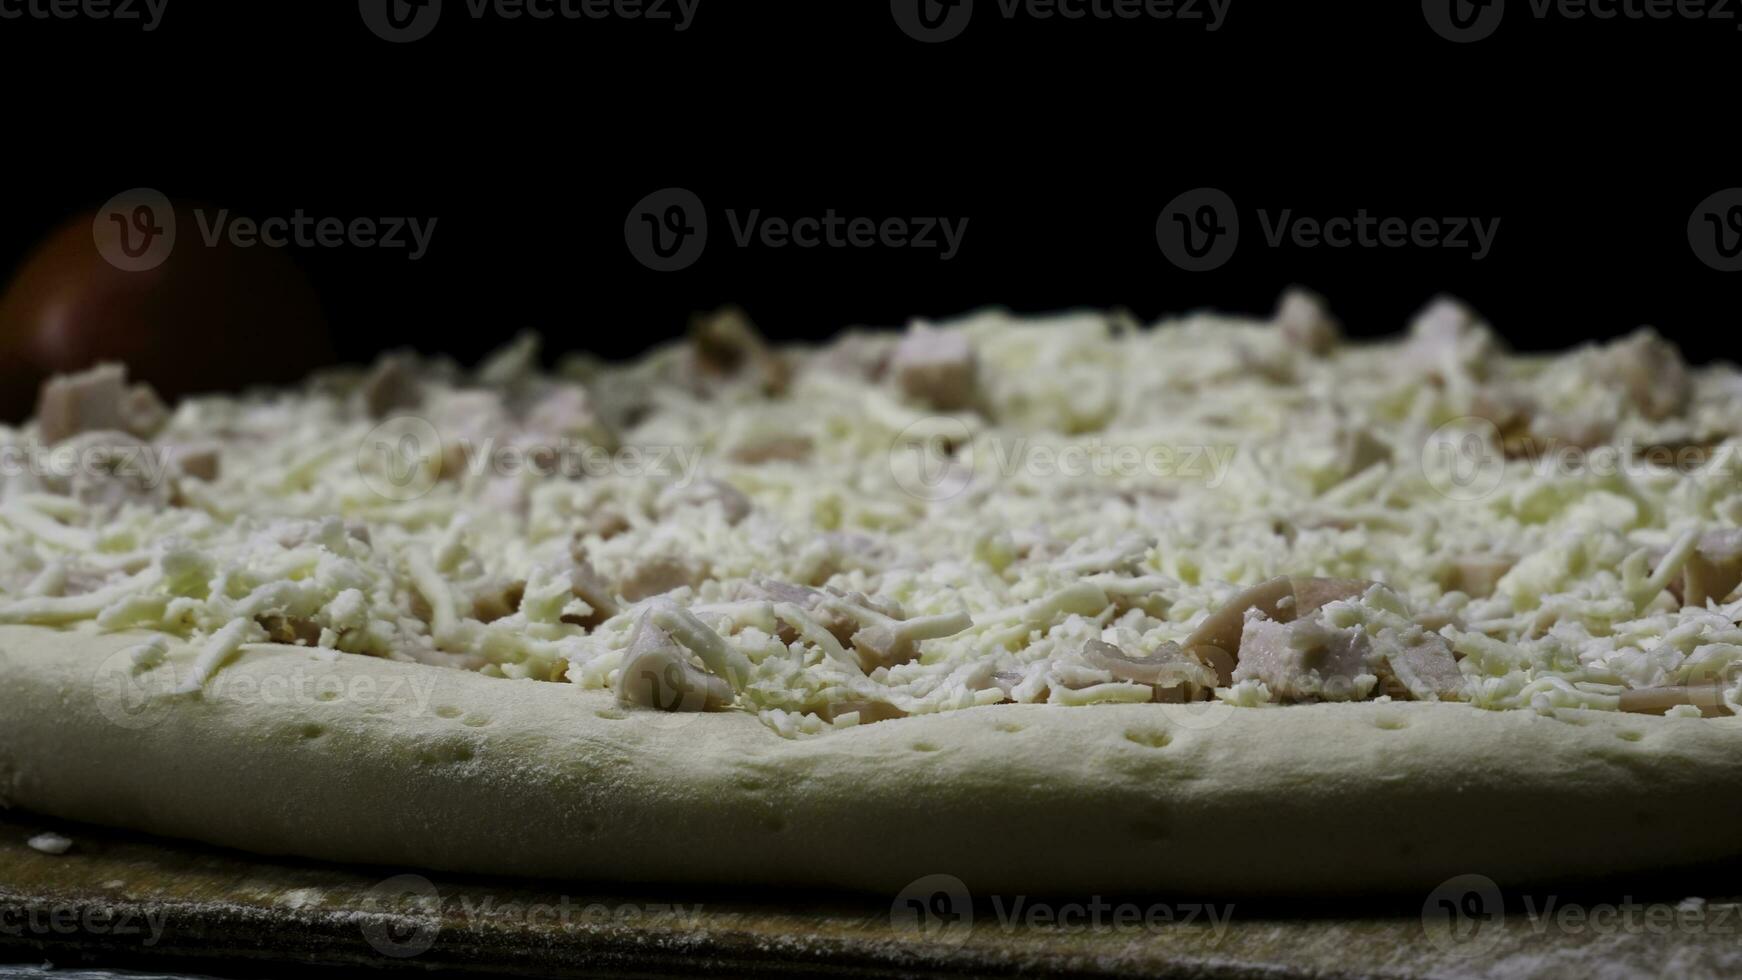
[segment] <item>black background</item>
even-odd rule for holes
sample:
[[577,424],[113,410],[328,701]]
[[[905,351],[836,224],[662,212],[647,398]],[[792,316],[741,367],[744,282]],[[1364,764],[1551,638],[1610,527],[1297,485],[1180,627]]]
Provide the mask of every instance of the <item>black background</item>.
[[[1174,21],[1004,21],[986,0],[961,38],[925,46],[898,31],[886,0],[704,0],[687,33],[643,21],[472,21],[455,0],[428,39],[393,46],[366,30],[353,0],[172,1],[158,30],[87,21],[0,20],[0,73],[6,93],[0,269],[12,269],[67,216],[136,186],[252,216],[414,216],[438,219],[429,255],[355,248],[291,250],[318,287],[341,356],[354,361],[399,344],[473,359],[525,327],[543,331],[552,350],[583,348],[622,358],[682,331],[691,312],[737,301],[774,337],[822,337],[851,324],[891,326],[995,303],[1029,311],[1122,305],[1145,318],[1202,307],[1264,312],[1290,282],[1318,288],[1356,334],[1391,333],[1436,292],[1466,297],[1520,348],[1554,348],[1652,323],[1699,360],[1729,357],[1741,275],[1709,270],[1690,251],[1685,228],[1696,203],[1742,180],[1735,158],[1737,22],[1538,20],[1517,0],[1494,38],[1460,46],[1434,35],[1415,1],[1337,5],[1235,0],[1219,32]],[[1315,216],[1500,217],[1496,248],[1483,262],[1453,250],[1265,248],[1256,222],[1258,208]],[[724,212],[757,209],[774,216],[968,217],[960,256],[890,249],[735,248]],[[1204,184],[1226,190],[1242,207],[1244,243],[1226,267],[1195,275],[1170,267],[1155,244],[1156,215],[1175,194]],[[642,196],[669,185],[692,189],[707,205],[713,227],[709,250],[692,269],[660,275],[637,264],[623,242],[624,217]]]

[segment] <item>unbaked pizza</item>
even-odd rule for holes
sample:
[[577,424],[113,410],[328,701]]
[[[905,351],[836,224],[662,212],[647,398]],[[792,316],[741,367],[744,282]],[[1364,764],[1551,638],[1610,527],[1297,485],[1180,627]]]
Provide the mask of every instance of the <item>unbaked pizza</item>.
[[1021,318],[998,310],[896,332],[852,331],[817,347],[772,347],[734,309],[698,319],[687,338],[625,365],[570,355],[547,372],[529,336],[474,369],[406,353],[312,378],[302,387],[164,403],[115,364],[49,383],[33,423],[0,433],[0,802],[62,817],[305,857],[469,871],[627,880],[763,882],[893,891],[926,874],[950,874],[977,888],[1287,892],[1419,888],[1463,872],[1523,881],[1683,864],[1742,853],[1742,722],[1736,721],[1742,621],[1742,375],[1729,366],[1695,368],[1650,330],[1552,355],[1514,353],[1465,305],[1437,300],[1394,341],[1350,342],[1317,296],[1292,291],[1267,320],[1198,314],[1147,327],[1120,313]]

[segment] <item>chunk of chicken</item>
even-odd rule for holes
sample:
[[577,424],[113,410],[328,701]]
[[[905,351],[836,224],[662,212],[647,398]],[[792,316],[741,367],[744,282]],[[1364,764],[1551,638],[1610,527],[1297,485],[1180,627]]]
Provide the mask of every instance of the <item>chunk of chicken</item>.
[[1382,667],[1414,700],[1433,701],[1463,699],[1466,683],[1448,642],[1440,635],[1417,628],[1402,634],[1394,630],[1381,631],[1374,646],[1383,659]]
[[1280,299],[1272,320],[1289,346],[1314,356],[1322,356],[1330,352],[1341,339],[1342,331],[1340,323],[1331,315],[1323,298],[1314,292],[1296,287],[1286,291]]
[[1440,297],[1432,302],[1412,321],[1410,335],[1399,353],[1400,362],[1409,370],[1443,380],[1462,375],[1479,378],[1484,377],[1489,359],[1496,351],[1493,335],[1480,324],[1474,312],[1467,305],[1448,297]]
[[74,436],[99,431],[116,431],[144,439],[153,436],[168,418],[167,410],[147,384],[128,386],[126,368],[106,363],[80,374],[57,376],[43,386],[37,408],[37,435],[45,445],[54,445]]
[[616,692],[619,701],[669,712],[691,712],[723,709],[733,702],[735,695],[727,681],[694,665],[688,652],[667,633],[644,616],[637,626],[619,670]]
[[1283,701],[1323,700],[1328,701],[1360,700],[1369,696],[1379,680],[1373,664],[1374,651],[1366,633],[1358,629],[1328,629],[1311,620],[1286,624],[1260,619],[1246,624],[1239,650],[1239,662],[1232,675],[1235,683],[1247,680],[1261,681],[1276,699]]
[[523,424],[528,433],[539,439],[583,439],[596,445],[614,447],[617,441],[596,411],[586,389],[577,384],[566,384],[551,388],[536,399],[527,413]]
[[968,336],[959,332],[922,329],[905,336],[897,346],[891,361],[896,384],[908,396],[938,411],[958,411],[969,407],[976,401],[977,361]]

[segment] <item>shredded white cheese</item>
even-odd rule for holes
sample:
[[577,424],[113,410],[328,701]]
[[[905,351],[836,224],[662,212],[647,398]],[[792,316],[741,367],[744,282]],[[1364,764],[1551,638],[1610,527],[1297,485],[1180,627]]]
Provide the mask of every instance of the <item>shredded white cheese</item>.
[[[1161,699],[1161,687],[1120,678],[1082,655],[1097,640],[1138,661],[1165,655],[1242,589],[1282,574],[1380,582],[1388,586],[1304,612],[1328,630],[1435,631],[1458,659],[1468,701],[1483,708],[1615,708],[1624,690],[1717,682],[1738,701],[1742,606],[1705,536],[1742,525],[1742,495],[1731,468],[1742,425],[1742,374],[1727,366],[1694,371],[1665,360],[1653,336],[1551,356],[1509,356],[1488,329],[1447,306],[1405,341],[1304,349],[1274,323],[1201,315],[1145,328],[1095,313],[1023,321],[997,311],[921,328],[956,338],[909,374],[891,336],[855,335],[815,351],[751,349],[712,364],[704,347],[676,344],[626,366],[571,359],[556,376],[538,375],[524,342],[475,376],[440,362],[421,366],[415,398],[375,415],[363,375],[333,375],[296,392],[192,400],[180,406],[151,446],[217,445],[219,473],[142,494],[92,475],[0,473],[0,622],[154,631],[196,641],[202,650],[184,691],[198,691],[248,643],[273,642],[604,688],[614,684],[637,622],[647,616],[778,732],[798,736],[876,720],[1014,700],[1070,705]],[[405,439],[379,444],[386,417],[422,419],[440,444]],[[1230,706],[1277,701],[1267,685],[1247,680],[1215,693]],[[1684,606],[1685,585],[1711,570],[1723,593]],[[0,449],[31,447],[35,429],[0,430]],[[1646,464],[1648,448],[1683,452],[1675,468]]]

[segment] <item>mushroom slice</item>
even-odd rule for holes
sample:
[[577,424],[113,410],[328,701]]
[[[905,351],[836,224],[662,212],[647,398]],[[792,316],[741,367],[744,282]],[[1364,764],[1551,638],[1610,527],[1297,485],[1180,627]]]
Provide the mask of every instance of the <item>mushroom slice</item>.
[[832,723],[845,715],[858,713],[860,724],[867,724],[907,717],[908,713],[895,705],[883,701],[869,700],[856,700],[829,704],[815,713],[825,721]]
[[221,455],[220,447],[214,443],[169,446],[169,456],[177,472],[183,477],[204,482],[215,482],[220,475]]
[[1164,643],[1151,657],[1139,658],[1128,656],[1121,648],[1097,639],[1090,639],[1082,650],[1082,660],[1091,666],[1109,672],[1116,680],[1151,685],[1161,689],[1175,689],[1189,684],[1201,687],[1214,687],[1216,679],[1213,669],[1187,656],[1178,644]]
[[423,396],[418,359],[414,354],[400,352],[388,354],[381,358],[366,377],[358,390],[363,406],[369,417],[376,419],[384,418],[396,410],[414,409],[421,404]]
[[671,635],[651,622],[651,616],[644,616],[638,625],[620,669],[616,692],[619,701],[669,712],[691,712],[723,709],[734,700],[734,691],[725,680],[699,668],[690,662],[689,653],[673,639]]
[[1624,712],[1662,714],[1675,706],[1687,704],[1698,706],[1703,717],[1724,717],[1733,713],[1725,701],[1723,687],[1715,682],[1696,685],[1647,688],[1624,691],[1619,698],[1619,710]]
[[1708,599],[1723,602],[1742,582],[1742,529],[1723,529],[1703,533],[1683,568],[1682,597],[1684,605],[1704,608]]
[[880,667],[890,667],[915,660],[919,657],[918,644],[922,640],[948,637],[969,629],[974,623],[965,611],[948,614],[899,620],[868,626],[853,634],[851,641],[862,669],[868,674]]
[[1285,622],[1294,618],[1293,602],[1295,598],[1294,586],[1289,577],[1279,576],[1237,593],[1204,620],[1186,639],[1183,646],[1187,653],[1204,661],[1218,673],[1218,686],[1227,686],[1231,681],[1233,662],[1231,651],[1240,651],[1247,609],[1257,609],[1272,619]]
[[692,360],[700,382],[743,376],[754,378],[765,393],[775,396],[785,391],[791,379],[791,368],[778,352],[772,350],[744,311],[737,306],[726,306],[712,313],[699,315],[691,320],[690,331]]
[[1371,581],[1320,577],[1292,577],[1290,581],[1294,590],[1295,602],[1288,617],[1271,617],[1281,619],[1292,619],[1309,615],[1329,603],[1357,598],[1365,594],[1375,583]]
[[626,599],[633,602],[665,594],[685,586],[695,586],[705,578],[705,570],[691,558],[672,555],[651,554],[636,558],[616,583],[616,591]]

